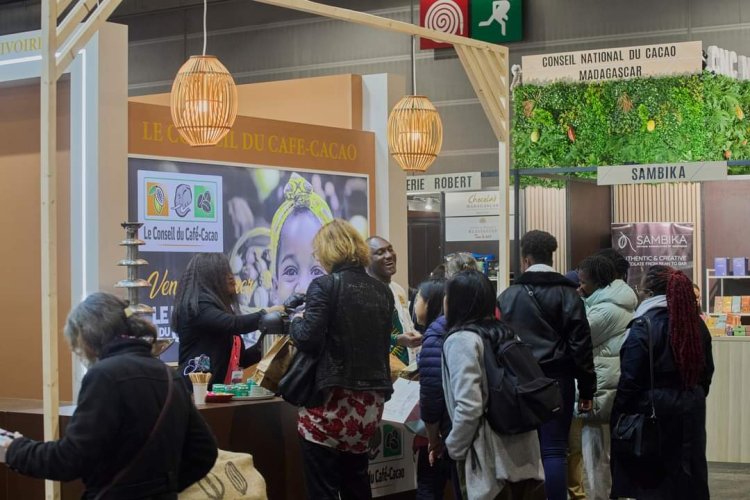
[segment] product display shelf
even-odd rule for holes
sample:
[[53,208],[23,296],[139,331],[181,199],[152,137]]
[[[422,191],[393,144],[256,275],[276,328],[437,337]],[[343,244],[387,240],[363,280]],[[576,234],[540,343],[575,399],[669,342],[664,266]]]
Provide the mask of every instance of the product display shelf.
[[[750,276],[717,276],[713,274],[715,270],[713,269],[706,269],[706,276],[705,274],[706,282],[706,289],[703,294],[704,298],[704,311],[708,314],[714,316],[718,315],[720,313],[711,313],[711,294],[709,293],[711,289],[711,280],[715,280],[719,281],[719,296],[724,296],[724,280],[750,280]],[[730,313],[739,316],[750,316],[750,313]]]

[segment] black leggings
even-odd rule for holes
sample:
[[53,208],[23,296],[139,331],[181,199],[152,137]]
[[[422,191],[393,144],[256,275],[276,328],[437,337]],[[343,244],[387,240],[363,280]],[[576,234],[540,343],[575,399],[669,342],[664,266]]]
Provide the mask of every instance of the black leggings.
[[333,448],[315,444],[300,437],[307,497],[316,500],[368,500],[372,499],[368,470],[368,457],[366,453],[358,454],[339,451]]

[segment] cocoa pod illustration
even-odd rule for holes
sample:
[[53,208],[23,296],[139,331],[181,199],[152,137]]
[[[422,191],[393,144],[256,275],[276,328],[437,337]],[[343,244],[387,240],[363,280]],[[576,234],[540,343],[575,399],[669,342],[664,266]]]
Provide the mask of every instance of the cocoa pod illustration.
[[210,500],[222,500],[224,497],[225,487],[222,481],[213,473],[209,473],[207,476],[200,480],[198,484],[202,491],[206,494],[206,498]]
[[244,477],[232,461],[228,461],[225,466],[225,472],[231,483],[237,491],[244,495],[247,491],[248,487],[248,483]]

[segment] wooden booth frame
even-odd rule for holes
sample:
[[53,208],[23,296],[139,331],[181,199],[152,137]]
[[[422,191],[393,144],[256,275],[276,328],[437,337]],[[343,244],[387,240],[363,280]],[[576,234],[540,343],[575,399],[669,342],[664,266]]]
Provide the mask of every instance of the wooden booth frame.
[[[100,29],[122,0],[43,0],[41,13],[42,37],[41,106],[41,264],[42,276],[41,289],[43,369],[44,440],[57,440],[59,429],[58,340],[56,329],[58,324],[57,291],[57,203],[55,190],[57,179],[56,150],[56,127],[57,81],[79,52]],[[262,3],[412,36],[418,36],[453,45],[499,144],[499,191],[505,194],[500,218],[498,291],[507,287],[509,276],[509,140],[509,60],[507,47],[479,41],[373,15],[305,0],[254,0]],[[60,499],[60,483],[46,481],[45,494],[47,499]]]

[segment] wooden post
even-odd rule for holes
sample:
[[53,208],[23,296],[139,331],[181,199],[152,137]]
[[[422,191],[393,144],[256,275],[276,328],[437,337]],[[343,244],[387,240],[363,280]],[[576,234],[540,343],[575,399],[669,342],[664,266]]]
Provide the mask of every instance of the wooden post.
[[[41,198],[41,308],[42,318],[44,437],[46,441],[57,440],[59,433],[58,337],[57,282],[57,171],[56,164],[57,76],[55,52],[57,45],[56,33],[57,25],[57,0],[42,0],[42,66],[40,91],[41,95],[41,167],[40,172]],[[60,498],[60,483],[45,481],[45,499],[56,500]]]

